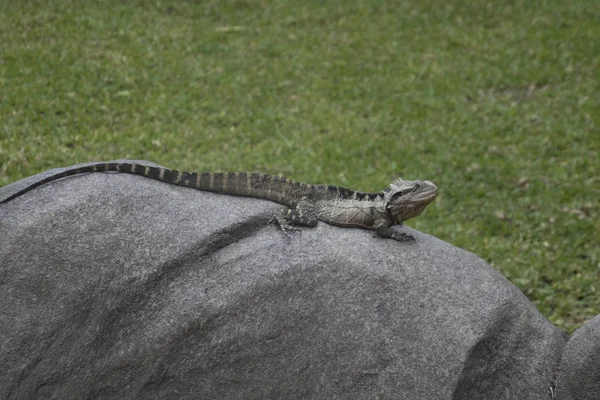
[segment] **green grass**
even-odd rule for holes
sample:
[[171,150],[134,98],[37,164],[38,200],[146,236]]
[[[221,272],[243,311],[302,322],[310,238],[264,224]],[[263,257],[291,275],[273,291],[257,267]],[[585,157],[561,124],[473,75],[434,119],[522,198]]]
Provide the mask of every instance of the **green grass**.
[[85,161],[125,158],[148,159],[173,168],[191,170],[243,170],[279,173],[298,180],[342,185],[365,190],[380,190],[396,177],[430,179],[440,187],[440,196],[423,215],[407,224],[480,255],[517,285],[551,321],[570,333],[600,311],[599,201],[600,195],[600,11],[596,0],[426,1],[200,1],[0,1],[0,186],[43,170]]

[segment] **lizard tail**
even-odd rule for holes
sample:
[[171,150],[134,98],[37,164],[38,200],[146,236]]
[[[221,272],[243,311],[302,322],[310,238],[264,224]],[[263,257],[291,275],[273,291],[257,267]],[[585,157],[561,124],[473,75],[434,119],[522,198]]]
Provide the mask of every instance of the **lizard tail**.
[[98,163],[92,165],[68,169],[59,173],[51,175],[27,186],[21,190],[13,194],[0,202],[0,203],[5,203],[15,198],[20,196],[25,193],[38,187],[51,182],[57,180],[70,176],[90,172],[100,172],[109,171],[109,165],[115,163]]
[[117,172],[138,175],[176,185],[193,188],[198,190],[215,192],[233,195],[262,198],[289,206],[291,195],[290,191],[302,191],[306,189],[305,184],[277,176],[257,173],[233,172],[184,172],[161,167],[150,166],[128,162],[100,162],[79,167],[71,168],[49,176],[31,184],[0,202],[5,203],[42,185],[67,177],[80,174],[98,172]]

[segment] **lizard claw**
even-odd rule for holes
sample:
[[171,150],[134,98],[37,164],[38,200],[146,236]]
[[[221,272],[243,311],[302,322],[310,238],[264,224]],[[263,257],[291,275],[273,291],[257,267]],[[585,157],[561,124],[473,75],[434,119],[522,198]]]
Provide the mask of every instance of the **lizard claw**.
[[402,242],[415,241],[415,237],[406,233],[400,232],[394,232],[391,237],[396,240]]
[[301,229],[295,227],[290,224],[286,218],[287,214],[287,210],[282,210],[281,212],[275,215],[271,221],[276,220],[279,226],[282,231],[289,239],[292,235],[296,233],[301,232]]
[[411,235],[404,232],[399,229],[398,230],[399,226],[395,226],[390,229],[390,237],[395,240],[402,242],[415,241],[415,237]]

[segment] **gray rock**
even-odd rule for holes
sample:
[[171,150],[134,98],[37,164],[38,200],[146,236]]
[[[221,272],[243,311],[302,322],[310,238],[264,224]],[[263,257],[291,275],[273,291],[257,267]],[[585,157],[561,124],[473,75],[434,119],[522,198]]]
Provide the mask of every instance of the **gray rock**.
[[[67,178],[34,189],[0,207],[0,398],[119,399],[173,398],[191,399],[548,399],[565,336],[539,314],[523,294],[477,256],[427,235],[408,229],[417,242],[405,243],[379,238],[367,230],[338,228],[321,223],[315,228],[304,228],[289,240],[271,220],[281,206],[266,201],[201,192],[126,174],[95,173]],[[16,189],[11,185],[0,189],[0,199]]]
[[578,329],[572,336],[565,347],[560,365],[560,371],[557,385],[556,400],[596,400],[600,398],[600,314]]

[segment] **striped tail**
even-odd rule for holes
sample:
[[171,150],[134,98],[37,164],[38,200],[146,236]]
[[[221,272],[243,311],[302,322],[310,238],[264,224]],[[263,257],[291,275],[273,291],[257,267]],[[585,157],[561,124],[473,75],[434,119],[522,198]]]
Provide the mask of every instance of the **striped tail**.
[[111,162],[103,162],[70,169],[47,177],[30,185],[7,198],[0,203],[5,203],[37,187],[56,180],[79,174],[97,172],[118,172],[138,175],[176,185],[193,188],[199,190],[242,196],[262,198],[286,205],[291,206],[291,200],[299,193],[307,191],[309,185],[278,176],[256,173],[234,172],[182,172],[161,167],[157,167],[125,162],[121,163]]

